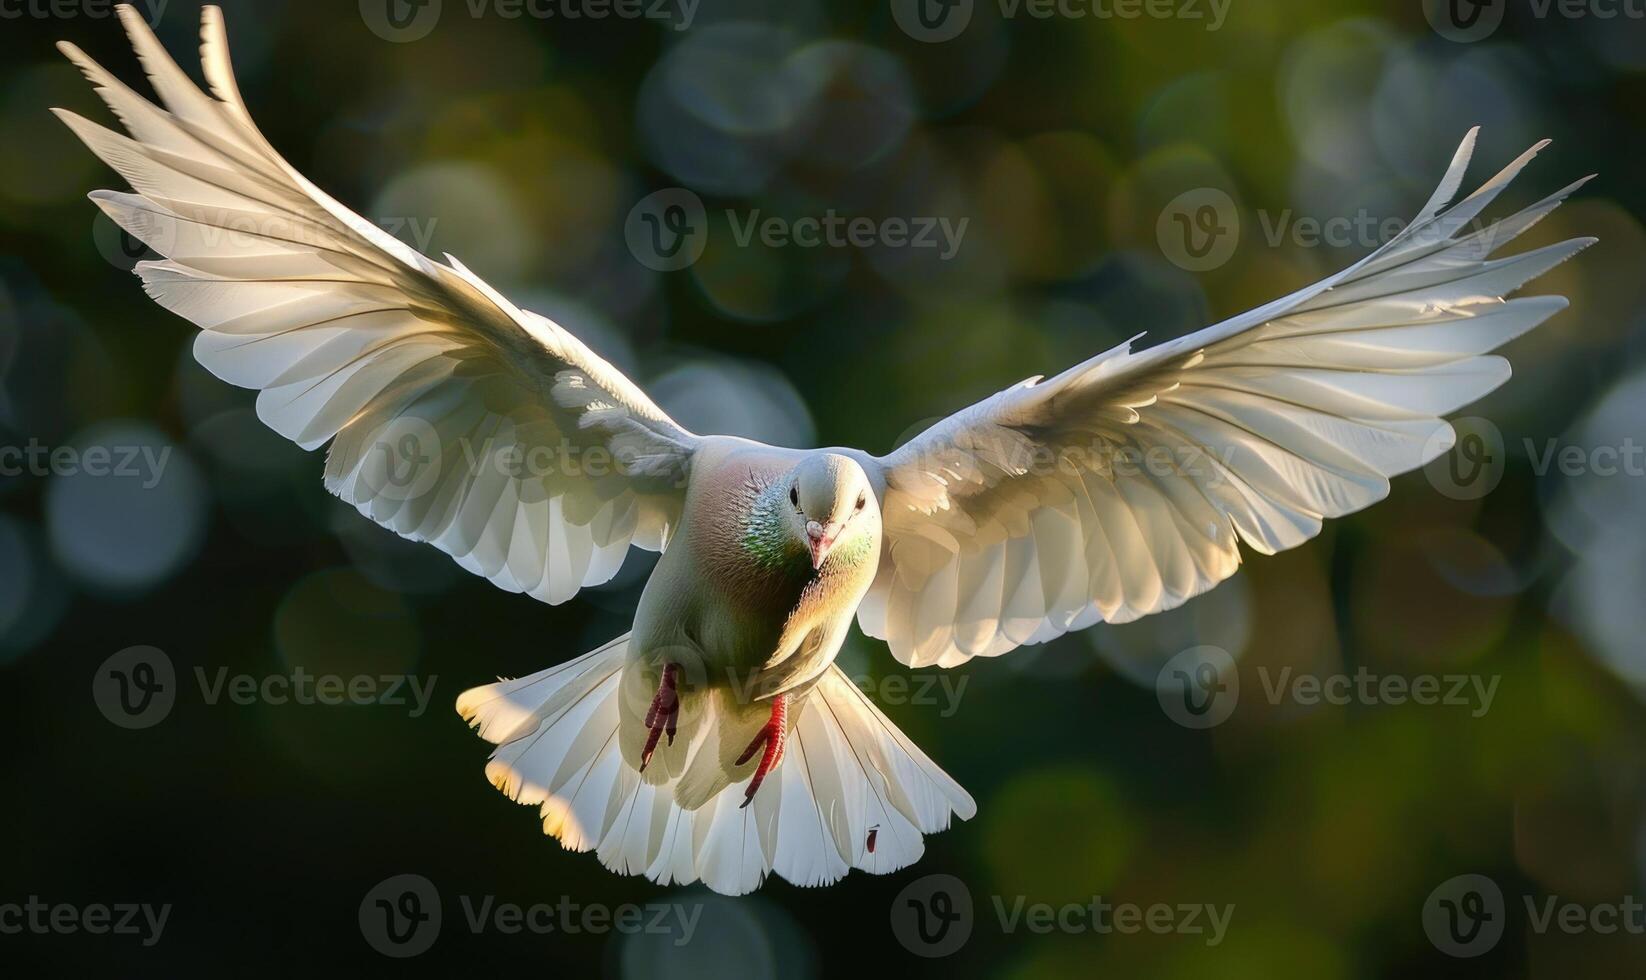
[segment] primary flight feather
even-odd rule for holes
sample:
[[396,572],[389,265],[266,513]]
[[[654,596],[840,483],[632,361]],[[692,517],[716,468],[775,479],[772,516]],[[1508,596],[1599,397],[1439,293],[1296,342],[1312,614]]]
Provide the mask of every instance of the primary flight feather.
[[[1433,196],[1401,234],[1349,269],[1241,316],[1139,353],[1124,344],[1046,380],[1030,378],[944,420],[885,457],[850,449],[797,450],[685,431],[624,376],[551,320],[517,308],[454,258],[431,261],[343,207],[282,160],[253,124],[234,80],[220,11],[204,9],[202,58],[208,96],[175,64],[140,17],[124,5],[119,13],[164,109],[137,95],[71,44],[60,45],[126,127],[128,138],[60,109],[57,115],[136,192],[90,195],[115,222],[165,257],[135,267],[150,297],[200,327],[194,354],[217,377],[258,391],[258,417],[307,450],[329,444],[325,486],[385,528],[434,545],[503,588],[556,604],[614,576],[630,546],[662,551],[627,634],[590,653],[532,675],[465,691],[456,708],[495,748],[486,773],[510,798],[539,807],[545,831],[618,872],[744,894],[773,872],[802,886],[834,882],[853,867],[884,874],[917,860],[926,835],[976,812],[971,797],[901,733],[833,663],[853,619],[908,666],[951,666],[1103,622],[1122,622],[1178,605],[1234,574],[1244,544],[1266,555],[1305,542],[1332,518],[1381,500],[1393,476],[1420,466],[1452,445],[1446,415],[1506,381],[1508,363],[1489,353],[1565,307],[1562,297],[1502,298],[1592,242],[1581,238],[1495,260],[1490,255],[1558,205],[1581,181],[1490,225],[1478,217],[1543,144],[1453,205],[1475,140],[1467,134]],[[545,452],[581,465],[519,466]],[[473,447],[514,465],[472,465]]]

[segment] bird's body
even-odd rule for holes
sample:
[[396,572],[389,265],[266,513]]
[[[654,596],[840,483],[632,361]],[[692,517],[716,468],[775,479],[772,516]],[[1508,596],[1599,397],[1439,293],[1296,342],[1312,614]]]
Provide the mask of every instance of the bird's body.
[[785,479],[804,454],[721,437],[709,440],[694,465],[675,546],[665,549],[639,601],[633,637],[649,651],[681,642],[696,647],[708,669],[718,677],[741,680],[755,698],[764,698],[812,680],[831,662],[879,563],[878,511],[868,512],[870,525],[833,549],[818,569],[801,540],[782,527],[791,512]]
[[[196,359],[227,382],[258,389],[258,417],[308,450],[328,444],[326,488],[389,529],[439,548],[500,587],[554,604],[613,577],[631,546],[662,551],[625,636],[546,670],[465,691],[456,708],[495,748],[486,773],[512,799],[539,807],[545,831],[619,872],[743,893],[774,872],[799,885],[831,883],[853,868],[884,874],[917,860],[926,834],[974,814],[975,803],[832,664],[854,621],[907,665],[949,667],[1104,622],[1122,622],[1181,604],[1235,574],[1245,546],[1264,555],[1295,546],[1388,493],[1389,481],[1450,449],[1454,433],[1442,417],[1507,380],[1508,362],[1489,353],[1565,308],[1561,297],[1503,298],[1593,241],[1579,238],[1495,259],[1493,253],[1556,207],[1581,181],[1488,226],[1477,219],[1542,145],[1454,204],[1474,144],[1472,130],[1414,222],[1362,261],[1258,309],[1145,351],[1123,344],[1051,377],[1027,379],[950,416],[883,457],[852,449],[788,449],[688,431],[561,326],[515,306],[453,258],[435,262],[381,232],[309,183],[257,132],[233,77],[220,11],[206,7],[201,58],[211,96],[184,75],[129,6],[119,12],[165,109],[147,102],[70,44],[60,45],[131,132],[127,138],[61,109],[60,117],[137,191],[91,195],[117,223],[165,257],[135,266],[151,298],[197,324]],[[618,461],[617,467],[466,466],[476,448],[528,459],[545,452]]]
[[[859,483],[866,491],[867,481],[856,461],[830,452],[800,453],[733,438],[711,436],[698,451],[685,494],[684,516],[642,592],[628,643],[621,734],[627,760],[641,770],[650,700],[670,666],[680,669],[681,714],[694,721],[683,738],[658,747],[657,778],[685,773],[695,736],[713,739],[720,753],[703,753],[700,773],[682,784],[677,800],[691,809],[758,765],[754,759],[726,765],[722,755],[749,742],[769,719],[774,698],[787,698],[791,729],[801,705],[839,653],[858,605],[874,578],[880,549],[878,508],[869,504],[842,522],[845,531],[819,563],[787,524],[803,513],[790,497],[796,465],[805,460],[850,470],[852,502]],[[716,723],[705,733],[700,718],[706,715]]]

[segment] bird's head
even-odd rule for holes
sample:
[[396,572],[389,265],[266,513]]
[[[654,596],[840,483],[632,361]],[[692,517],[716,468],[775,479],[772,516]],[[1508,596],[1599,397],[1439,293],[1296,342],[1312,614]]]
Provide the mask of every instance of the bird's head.
[[868,476],[857,462],[847,456],[831,453],[820,453],[805,458],[788,473],[786,492],[790,513],[789,524],[792,532],[809,553],[813,569],[820,569],[829,555],[852,544],[854,554],[860,546],[869,546],[878,540],[880,520],[878,502]]

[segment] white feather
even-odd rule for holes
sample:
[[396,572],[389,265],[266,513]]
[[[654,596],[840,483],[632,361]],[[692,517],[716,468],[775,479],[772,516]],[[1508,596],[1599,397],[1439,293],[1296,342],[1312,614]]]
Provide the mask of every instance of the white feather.
[[[1471,129],[1435,192],[1410,226],[1362,262],[1275,302],[1178,340],[1133,354],[1129,342],[1043,382],[1023,382],[940,422],[873,466],[886,487],[883,569],[860,610],[860,623],[907,664],[953,666],[973,656],[992,656],[1102,620],[1123,622],[1178,605],[1232,575],[1241,561],[1236,539],[1265,554],[1293,547],[1319,533],[1323,519],[1357,511],[1387,495],[1390,477],[1422,465],[1450,435],[1443,415],[1483,396],[1509,377],[1508,362],[1490,353],[1566,306],[1560,296],[1504,301],[1506,295],[1592,242],[1579,238],[1497,260],[1487,256],[1545,216],[1583,181],[1491,225],[1478,227],[1477,218],[1544,144],[1539,143],[1450,209],[1474,145]],[[958,575],[960,601],[947,622],[945,601]]]
[[[165,109],[143,99],[72,45],[60,45],[131,133],[119,135],[69,112],[56,110],[73,132],[132,185],[137,194],[97,191],[91,197],[115,222],[165,257],[135,267],[151,298],[202,328],[194,352],[204,367],[230,383],[259,390],[258,415],[273,429],[309,450],[332,442],[325,485],[367,516],[413,539],[431,541],[476,574],[548,602],[560,602],[614,574],[628,545],[661,547],[659,528],[677,524],[685,469],[696,442],[629,381],[553,322],[518,309],[454,259],[443,265],[419,254],[323,193],[279,156],[253,124],[234,81],[221,14],[209,6],[202,17],[202,61],[213,95],[201,91],[165,52],[141,17],[122,5],[120,18]],[[647,459],[648,471],[595,480],[556,466],[502,474],[495,456],[476,460],[478,438],[500,430],[507,436],[491,447],[529,453],[621,447]],[[388,477],[417,461],[398,458],[395,424],[411,417],[426,423],[440,437],[431,461],[440,471],[410,498],[386,491]]]
[[923,834],[945,830],[952,816],[968,819],[976,813],[972,798],[887,720],[839,669],[831,666],[818,685],[803,695],[784,760],[749,806],[742,807],[747,780],[726,787],[695,810],[684,809],[674,800],[677,778],[648,783],[622,761],[618,734],[621,675],[629,641],[626,635],[589,654],[525,678],[499,682],[463,692],[457,710],[486,739],[498,744],[486,771],[493,784],[515,801],[540,807],[545,830],[574,851],[596,850],[603,865],[620,874],[643,874],[660,884],[701,882],[719,893],[741,894],[754,890],[770,872],[804,887],[832,883],[854,868],[877,874],[904,868],[923,854]]

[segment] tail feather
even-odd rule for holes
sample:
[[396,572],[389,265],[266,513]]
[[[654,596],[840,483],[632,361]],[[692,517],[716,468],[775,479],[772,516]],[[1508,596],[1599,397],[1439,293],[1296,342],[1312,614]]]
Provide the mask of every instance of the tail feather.
[[456,710],[487,741],[501,745],[538,728],[549,710],[561,706],[566,690],[581,690],[614,674],[622,665],[629,637],[625,634],[586,655],[519,679],[508,679],[463,691],[456,703]]
[[976,807],[969,795],[893,725],[836,666],[801,701],[785,759],[746,808],[742,806],[747,778],[722,789],[691,810],[677,800],[683,779],[649,782],[625,759],[619,732],[627,636],[582,657],[524,678],[476,688],[459,697],[458,710],[483,737],[499,744],[486,770],[493,783],[514,800],[540,806],[545,831],[573,851],[595,850],[603,865],[620,874],[643,875],[660,884],[701,882],[719,893],[742,894],[754,890],[770,872],[802,886],[828,885],[855,868],[878,874],[905,868],[924,853],[923,835],[945,829],[953,815],[970,819]]

